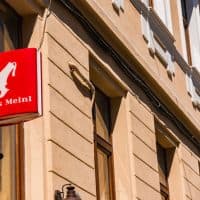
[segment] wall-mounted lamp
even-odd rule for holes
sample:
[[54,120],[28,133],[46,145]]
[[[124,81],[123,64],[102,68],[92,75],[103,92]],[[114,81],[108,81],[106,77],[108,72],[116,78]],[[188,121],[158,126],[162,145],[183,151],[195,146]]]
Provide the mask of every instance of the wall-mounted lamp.
[[[56,190],[55,193],[55,200],[81,200],[81,199],[77,193],[75,191],[75,187],[70,184],[66,184],[62,186],[62,191]],[[64,189],[67,188],[67,194],[65,195]]]
[[3,157],[3,154],[1,152],[0,155],[0,161]]

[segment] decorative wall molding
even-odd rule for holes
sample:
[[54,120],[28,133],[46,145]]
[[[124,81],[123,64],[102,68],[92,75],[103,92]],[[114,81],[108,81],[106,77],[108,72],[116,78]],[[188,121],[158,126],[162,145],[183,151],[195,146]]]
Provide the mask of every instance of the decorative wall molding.
[[124,0],[112,0],[112,3],[115,9],[119,12],[120,10],[124,11]]

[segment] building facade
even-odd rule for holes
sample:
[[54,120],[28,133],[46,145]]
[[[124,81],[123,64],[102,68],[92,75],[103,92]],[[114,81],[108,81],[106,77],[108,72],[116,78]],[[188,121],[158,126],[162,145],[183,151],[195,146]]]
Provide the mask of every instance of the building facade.
[[0,2],[0,51],[6,51],[12,49],[32,47],[38,48],[42,54],[42,81],[43,113],[41,117],[30,121],[1,127],[0,136],[0,200],[55,200],[55,190],[61,190],[63,185],[70,183],[75,186],[76,191],[82,200],[182,200],[198,200],[200,195],[200,121],[200,84],[200,4],[199,0],[58,0],[5,0]]

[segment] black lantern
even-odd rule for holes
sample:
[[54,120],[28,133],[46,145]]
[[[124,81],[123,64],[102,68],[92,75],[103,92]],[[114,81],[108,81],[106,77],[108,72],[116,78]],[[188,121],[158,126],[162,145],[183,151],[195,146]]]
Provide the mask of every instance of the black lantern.
[[[62,188],[62,192],[58,190],[55,191],[55,200],[81,200],[81,199],[77,193],[75,191],[75,187],[70,184],[66,184],[66,185],[63,185]],[[64,188],[67,186],[67,193],[65,196]]]

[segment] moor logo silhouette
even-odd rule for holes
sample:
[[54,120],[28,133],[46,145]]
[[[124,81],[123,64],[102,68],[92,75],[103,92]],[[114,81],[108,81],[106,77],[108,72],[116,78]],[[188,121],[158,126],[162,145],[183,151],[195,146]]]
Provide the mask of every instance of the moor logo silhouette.
[[17,66],[16,62],[8,62],[8,63],[0,72],[0,98],[2,98],[6,95],[9,90],[7,87],[6,89],[7,83],[8,78],[11,74],[13,78],[14,77],[16,73],[16,70]]

